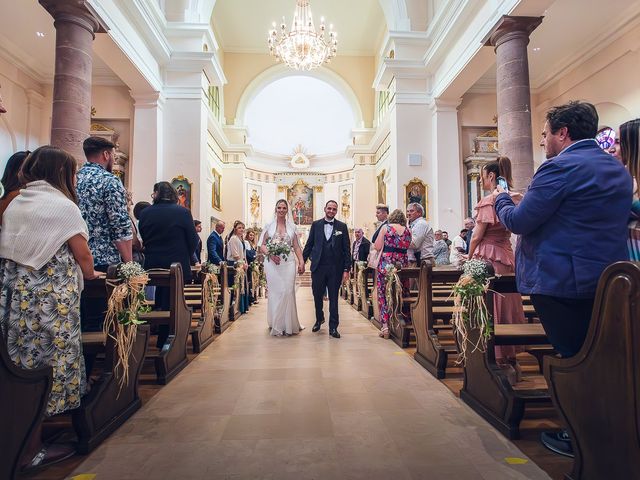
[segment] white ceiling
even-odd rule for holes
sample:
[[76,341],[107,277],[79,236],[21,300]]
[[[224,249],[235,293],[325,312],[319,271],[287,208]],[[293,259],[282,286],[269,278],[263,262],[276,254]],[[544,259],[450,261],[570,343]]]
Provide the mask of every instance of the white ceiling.
[[[268,53],[267,43],[268,33],[274,21],[279,25],[285,15],[287,28],[290,28],[296,4],[295,0],[217,0],[212,17],[212,23],[222,48],[225,52],[248,53]],[[371,56],[377,54],[376,50],[386,28],[385,19],[378,0],[311,0],[311,8],[317,28],[321,17],[325,17],[327,26],[332,23],[338,34],[338,55],[362,55]]]
[[[0,0],[0,11],[12,13],[0,16],[0,55],[6,57],[10,62],[23,69],[35,79],[45,83],[53,83],[55,60],[55,29],[51,15],[35,0]],[[110,85],[123,85],[122,81],[111,70],[98,56],[93,55],[93,80],[95,84]],[[44,33],[44,37],[38,37],[37,32]]]
[[[605,46],[617,38],[616,34],[620,34],[640,21],[640,3],[636,0],[607,0],[605,4],[600,0],[556,0],[545,13],[543,22],[531,35],[528,53],[531,88],[535,90],[543,88],[558,75],[578,65],[595,54],[606,54]],[[494,63],[470,90],[478,92],[495,91],[496,70]]]

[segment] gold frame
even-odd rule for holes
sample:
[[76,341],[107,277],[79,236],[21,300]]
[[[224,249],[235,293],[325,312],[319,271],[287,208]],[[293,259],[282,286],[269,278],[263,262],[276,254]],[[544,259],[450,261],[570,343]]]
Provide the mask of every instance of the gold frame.
[[[213,179],[211,193],[211,205],[215,210],[222,211],[221,204],[221,179],[222,175],[215,168],[212,169]],[[217,205],[216,203],[216,188],[218,192]]]
[[429,186],[418,177],[414,177],[407,182],[403,187],[404,205],[405,213],[409,203],[408,200],[409,188],[414,184],[418,184],[424,187],[424,192],[425,192],[423,205],[425,212],[424,218],[429,221]]
[[177,190],[176,186],[174,185],[174,181],[183,182],[187,183],[189,186],[189,204],[187,208],[191,211],[193,206],[194,193],[193,182],[189,181],[190,180],[186,177],[182,175],[177,175],[176,177],[172,178],[171,182],[170,182],[173,187]]

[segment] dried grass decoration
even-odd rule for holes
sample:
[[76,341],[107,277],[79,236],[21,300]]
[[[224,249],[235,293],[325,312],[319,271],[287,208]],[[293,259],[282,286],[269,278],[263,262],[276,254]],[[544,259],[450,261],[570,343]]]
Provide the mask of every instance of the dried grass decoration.
[[255,297],[257,297],[257,291],[260,285],[260,263],[255,259],[249,266],[251,273],[252,290],[251,294]]
[[357,284],[356,293],[358,297],[364,297],[363,289],[366,288],[365,281],[364,272],[368,266],[368,262],[364,261],[357,261],[357,278],[356,280]]
[[149,278],[142,266],[135,262],[128,262],[118,267],[118,280],[107,280],[108,284],[114,288],[108,302],[108,308],[104,324],[104,333],[115,340],[117,352],[117,361],[114,373],[118,379],[120,390],[128,384],[129,368],[129,361],[135,341],[137,332],[137,326],[146,323],[138,318],[140,314],[149,312],[150,308],[146,303],[146,298],[144,289],[148,282]]
[[389,321],[393,331],[398,331],[400,324],[400,317],[402,313],[403,302],[402,297],[402,287],[398,272],[402,267],[398,264],[388,264],[384,266],[385,286],[385,296],[389,313]]
[[215,310],[220,292],[220,285],[218,275],[220,272],[220,266],[209,262],[206,262],[202,265],[201,270],[204,274],[203,287],[203,296],[205,300],[203,303],[203,313],[205,318],[211,310],[215,313]]
[[246,289],[245,288],[245,284],[246,272],[244,268],[245,261],[239,259],[235,264],[235,274],[234,283],[231,289],[238,289],[239,294],[245,294]]
[[[493,270],[490,265],[480,260],[473,259],[466,262],[463,267],[463,273],[458,282],[452,287],[454,299],[454,309],[452,322],[459,349],[459,356],[457,364],[466,364],[467,355],[476,351],[485,352],[487,347],[487,341],[493,330],[493,325],[485,301],[485,295],[488,290],[489,282],[492,277]],[[477,341],[471,341],[469,335],[472,330],[477,330],[479,334]]]

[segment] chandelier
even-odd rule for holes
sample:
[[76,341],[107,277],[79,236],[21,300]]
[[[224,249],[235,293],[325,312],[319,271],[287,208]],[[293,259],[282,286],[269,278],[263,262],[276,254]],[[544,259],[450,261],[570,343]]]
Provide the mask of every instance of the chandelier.
[[337,33],[333,31],[331,24],[327,38],[324,18],[321,19],[320,32],[316,31],[313,21],[309,0],[296,0],[296,7],[292,26],[290,32],[286,32],[285,18],[283,17],[280,34],[276,31],[276,22],[272,23],[274,28],[269,32],[268,44],[271,55],[276,57],[277,61],[282,61],[288,66],[297,70],[303,70],[307,71],[320,66],[324,63],[328,63],[337,54]]

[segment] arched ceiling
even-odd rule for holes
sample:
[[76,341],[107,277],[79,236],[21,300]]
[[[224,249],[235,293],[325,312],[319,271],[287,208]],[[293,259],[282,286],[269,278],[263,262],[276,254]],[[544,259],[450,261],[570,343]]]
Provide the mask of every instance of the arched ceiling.
[[[239,53],[268,53],[267,42],[268,31],[272,26],[273,21],[280,23],[285,15],[287,27],[290,28],[295,7],[295,0],[217,0],[212,14],[212,24],[223,51]],[[328,26],[331,22],[338,33],[339,47],[339,55],[374,56],[386,29],[386,20],[379,0],[311,0],[311,7],[317,28],[321,17],[325,17]]]

